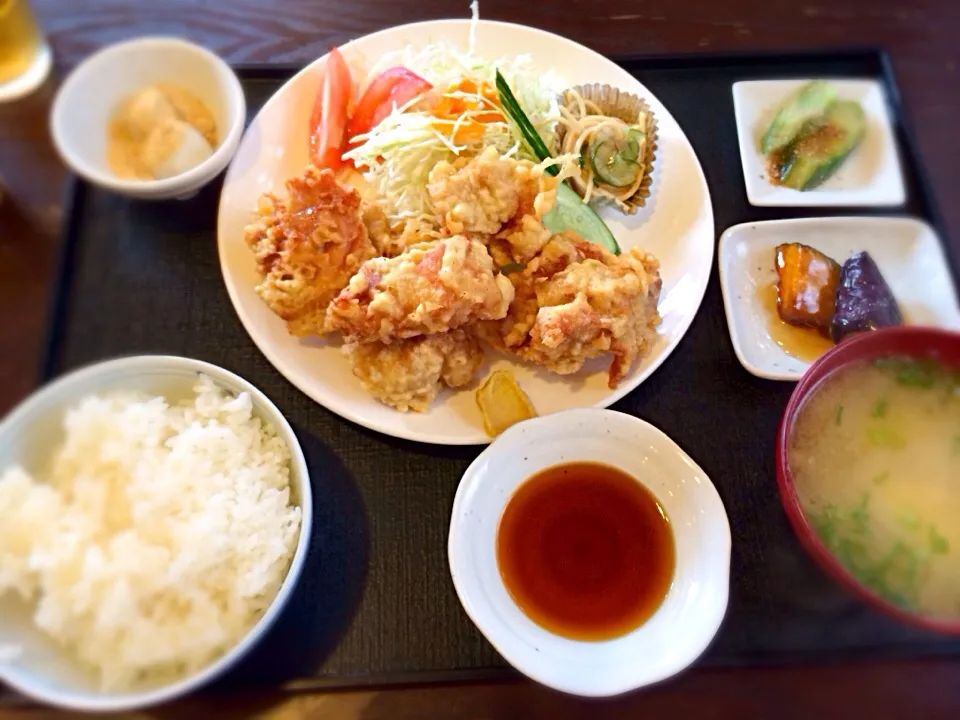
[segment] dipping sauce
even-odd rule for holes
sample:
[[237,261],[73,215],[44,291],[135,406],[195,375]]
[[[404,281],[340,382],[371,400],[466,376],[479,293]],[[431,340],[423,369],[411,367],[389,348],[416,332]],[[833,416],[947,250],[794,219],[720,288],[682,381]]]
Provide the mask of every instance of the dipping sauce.
[[654,495],[632,476],[604,464],[579,462],[555,466],[541,471],[520,485],[506,506],[497,531],[497,557],[500,574],[511,597],[529,618],[551,633],[577,640],[602,641],[625,635],[643,624],[660,606],[672,582],[675,565],[674,539],[667,515]]

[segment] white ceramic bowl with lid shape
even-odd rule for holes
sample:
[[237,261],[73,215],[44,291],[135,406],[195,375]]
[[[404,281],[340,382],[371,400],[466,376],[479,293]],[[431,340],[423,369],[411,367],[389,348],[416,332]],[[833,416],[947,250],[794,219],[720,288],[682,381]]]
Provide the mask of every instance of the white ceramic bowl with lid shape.
[[[456,590],[467,614],[501,655],[524,675],[551,688],[582,696],[612,696],[663,680],[685,669],[703,653],[720,627],[728,603],[731,538],[728,519],[718,493],[706,474],[666,434],[643,420],[616,411],[588,408],[561,412],[522,422],[503,433],[474,461],[463,476],[454,501],[448,547],[450,570]],[[671,522],[676,550],[676,566],[672,584],[658,610],[641,626],[622,637],[600,642],[575,641],[548,632],[525,615],[512,599],[501,578],[496,557],[497,528],[504,510],[518,485],[545,468],[572,462],[595,462],[613,466],[636,478],[657,497]]]
[[[174,37],[142,37],[108,46],[94,53],[71,72],[58,91],[51,114],[51,133],[58,152],[72,171],[94,184],[128,196],[150,200],[190,197],[219,174],[231,160],[242,136],[246,115],[244,92],[237,76],[224,60],[202,46]],[[187,171],[166,179],[148,180],[121,178],[107,164],[108,123],[123,102],[138,90],[158,82],[170,83],[191,92],[207,106],[216,121],[218,144],[209,158]]]

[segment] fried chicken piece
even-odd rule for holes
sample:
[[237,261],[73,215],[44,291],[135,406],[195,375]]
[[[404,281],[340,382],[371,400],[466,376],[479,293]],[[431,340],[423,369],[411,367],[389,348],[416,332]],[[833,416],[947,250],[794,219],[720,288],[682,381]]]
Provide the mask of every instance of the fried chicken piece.
[[477,331],[481,338],[490,341],[497,347],[559,374],[568,374],[578,371],[587,360],[610,353],[614,356],[609,369],[608,386],[615,388],[639,357],[647,352],[654,341],[660,320],[657,307],[661,286],[657,259],[637,248],[616,257],[598,245],[588,242],[568,231],[554,236],[521,273],[510,274],[517,294],[507,317],[497,325],[494,334],[489,323]]
[[543,224],[543,218],[556,204],[556,191],[560,180],[543,172],[537,167],[533,173],[533,179],[520,186],[520,200],[516,215],[506,222],[497,234],[489,243],[491,254],[500,267],[514,263],[525,264],[538,255],[553,235]]
[[431,172],[427,189],[435,210],[446,230],[452,234],[494,235],[512,220],[518,220],[525,215],[533,214],[536,197],[557,184],[548,175],[545,179],[542,169],[530,162],[501,156],[495,147],[488,147],[479,155],[470,159],[462,158],[452,163],[440,162]]
[[495,237],[490,240],[489,247],[492,256],[500,267],[505,267],[513,263],[524,264],[536,256],[549,240],[553,233],[542,224],[542,215],[532,214],[525,214],[505,226]]
[[508,279],[496,273],[492,259],[482,243],[462,236],[456,236],[435,242],[413,246],[396,258],[375,258],[365,263],[331,304],[328,311],[329,329],[341,330],[349,341],[369,342],[375,340],[388,341],[442,332],[477,321],[503,318],[514,295],[513,287]]
[[340,186],[331,171],[310,166],[301,177],[289,179],[286,183],[288,198],[282,199],[268,193],[259,199],[257,211],[261,219],[245,227],[245,240],[254,253],[262,280],[255,290],[273,312],[286,321],[290,333],[296,336],[322,335],[325,331],[326,310],[330,302],[343,288],[364,262],[376,254],[360,214],[360,198],[357,192]]
[[344,354],[351,360],[354,374],[361,382],[366,390],[381,402],[400,411],[425,412],[443,386],[457,388],[469,384],[483,363],[484,355],[479,343],[463,330],[454,330],[450,332],[402,340],[387,344],[380,342],[346,344],[343,349]]
[[398,256],[408,247],[425,242],[431,242],[441,238],[442,234],[433,226],[413,218],[409,219],[396,228],[391,226],[386,215],[381,207],[375,204],[365,204],[363,211],[363,221],[366,226],[370,237],[379,255],[390,258]]
[[531,173],[531,165],[502,157],[495,147],[490,146],[473,159],[459,159],[453,163],[440,162],[431,171],[427,188],[432,203],[445,228],[452,234],[472,233],[491,235],[499,231],[502,225],[517,213],[520,200],[520,186]]
[[431,172],[428,192],[445,230],[452,235],[464,233],[489,237],[490,252],[499,267],[515,263],[525,263],[537,255],[552,235],[542,224],[543,217],[554,205],[558,181],[532,162],[501,156],[494,147],[490,147],[473,159],[459,159],[453,163],[441,162]]
[[517,348],[526,342],[529,334],[535,323],[539,308],[532,275],[520,271],[507,274],[507,276],[514,288],[514,298],[510,305],[507,315],[501,320],[480,322],[471,327],[477,337],[499,350],[508,352],[513,348]]
[[368,235],[378,254],[387,255],[385,251],[393,242],[391,230],[386,214],[380,206],[374,203],[364,202],[362,206],[362,220],[367,230]]

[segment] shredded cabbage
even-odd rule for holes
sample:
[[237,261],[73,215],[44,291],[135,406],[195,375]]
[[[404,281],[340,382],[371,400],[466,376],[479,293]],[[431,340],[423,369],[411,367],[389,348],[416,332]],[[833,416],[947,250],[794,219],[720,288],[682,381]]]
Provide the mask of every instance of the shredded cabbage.
[[[440,161],[479,154],[484,148],[493,145],[504,155],[515,155],[536,161],[517,140],[508,122],[487,122],[483,137],[458,143],[452,142],[455,132],[443,133],[435,129],[436,119],[424,112],[407,109],[417,103],[417,99],[397,108],[369,133],[353,139],[362,143],[343,156],[355,162],[377,194],[377,200],[391,223],[398,224],[410,219],[434,223],[435,217],[426,189],[430,169]],[[464,51],[447,42],[441,41],[419,49],[408,46],[401,50],[385,54],[370,70],[367,82],[388,68],[402,66],[416,73],[442,91],[466,79],[493,87],[497,68],[513,89],[518,101],[549,147],[554,147],[554,128],[559,111],[558,99],[565,86],[560,78],[551,71],[544,73],[535,70],[530,56],[526,55],[487,60],[470,50]],[[470,117],[463,117],[456,122],[467,121]]]

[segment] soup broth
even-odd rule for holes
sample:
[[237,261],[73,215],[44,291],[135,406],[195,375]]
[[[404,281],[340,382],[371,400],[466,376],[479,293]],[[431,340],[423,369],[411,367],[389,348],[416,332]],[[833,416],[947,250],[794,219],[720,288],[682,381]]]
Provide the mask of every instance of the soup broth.
[[852,365],[827,378],[800,410],[790,440],[790,465],[801,506],[820,538],[851,573],[874,592],[910,612],[942,618],[960,617],[960,373],[930,361],[891,358]]

